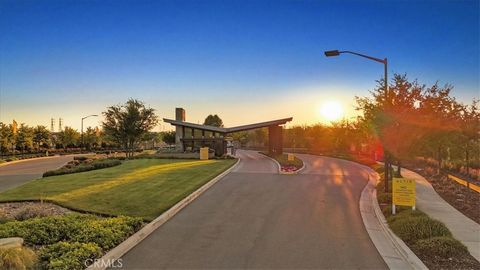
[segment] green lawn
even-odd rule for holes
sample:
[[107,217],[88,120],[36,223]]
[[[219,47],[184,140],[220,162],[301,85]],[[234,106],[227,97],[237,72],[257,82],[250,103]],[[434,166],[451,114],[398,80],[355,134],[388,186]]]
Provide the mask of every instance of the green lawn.
[[149,220],[153,219],[198,188],[234,164],[237,160],[209,160],[205,161],[195,160],[145,159],[126,161],[121,165],[109,168],[79,173],[49,177],[35,180],[17,188],[0,193],[0,201],[43,200],[48,200],[70,208],[106,214],[136,216]]

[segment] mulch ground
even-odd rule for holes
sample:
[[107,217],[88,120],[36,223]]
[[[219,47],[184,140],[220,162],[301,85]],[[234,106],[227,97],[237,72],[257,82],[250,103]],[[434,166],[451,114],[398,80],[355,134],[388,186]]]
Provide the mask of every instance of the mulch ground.
[[72,211],[67,209],[51,203],[31,202],[17,202],[13,203],[0,203],[0,213],[6,217],[10,219],[14,219],[20,213],[26,210],[38,212],[42,212],[42,216],[51,216],[62,215],[72,213]]
[[480,269],[480,263],[474,257],[469,254],[460,258],[449,258],[447,259],[436,256],[432,256],[431,254],[423,254],[417,251],[413,251],[422,261],[429,269],[456,269],[475,270]]
[[[430,182],[435,190],[442,198],[459,211],[480,225],[480,193],[470,189],[448,178],[446,174],[439,174],[427,173],[427,171],[435,171],[432,169],[428,170],[418,167],[413,167],[414,169],[413,170],[421,175]],[[410,165],[409,168],[412,168]]]

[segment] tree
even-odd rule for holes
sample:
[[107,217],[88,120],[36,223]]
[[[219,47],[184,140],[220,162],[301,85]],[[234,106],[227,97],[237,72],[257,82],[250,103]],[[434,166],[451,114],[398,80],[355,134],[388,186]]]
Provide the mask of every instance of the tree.
[[249,132],[247,131],[242,131],[240,132],[236,132],[231,134],[232,137],[234,141],[238,141],[240,144],[240,146],[244,147],[247,143],[249,140]]
[[204,122],[204,125],[206,125],[218,127],[223,127],[223,123],[222,119],[217,115],[218,114],[212,115],[211,114],[207,116]]
[[126,153],[127,157],[132,157],[134,150],[142,140],[147,132],[153,129],[158,124],[158,118],[155,113],[154,109],[146,107],[143,102],[135,99],[130,99],[123,105],[108,106],[107,111],[103,112],[105,120],[102,124],[104,132],[110,139],[123,147]]
[[18,129],[15,138],[16,147],[21,149],[23,154],[24,150],[32,148],[33,144],[33,128],[30,127],[22,123]]
[[7,125],[1,122],[0,123],[0,151],[2,155],[9,152],[9,151],[12,147],[15,141],[14,138],[13,130],[11,125]]
[[421,135],[417,133],[423,130],[417,128],[419,124],[415,122],[418,117],[418,103],[422,101],[422,94],[424,86],[418,84],[417,81],[408,81],[406,75],[394,74],[393,80],[393,84],[389,85],[388,95],[385,95],[385,81],[379,80],[377,86],[371,93],[372,97],[357,98],[357,109],[363,110],[363,121],[370,122],[366,125],[372,127],[372,131],[378,138],[383,146],[384,153],[386,192],[388,188],[388,182],[392,179],[390,162],[394,159],[397,160],[398,169],[397,174],[400,174],[401,163],[401,159],[407,157],[411,153],[411,149]]
[[249,139],[250,137],[252,142],[253,142],[255,146],[261,146],[263,147],[268,140],[268,128],[259,128],[250,132]]
[[86,132],[85,130],[83,138],[85,146],[89,151],[93,145],[95,147],[101,144],[100,136],[100,132],[98,129],[98,128],[87,127]]
[[33,129],[33,143],[34,145],[37,150],[43,145],[48,145],[50,141],[50,131],[44,126],[39,125]]
[[76,130],[70,127],[66,126],[63,131],[62,130],[59,134],[59,140],[62,145],[64,149],[71,147],[73,147],[79,143],[80,135],[80,133]]
[[439,173],[448,154],[449,148],[458,146],[453,145],[454,137],[458,138],[456,133],[462,129],[461,119],[462,113],[465,109],[464,105],[457,102],[454,98],[450,96],[450,91],[454,88],[448,84],[441,88],[436,84],[427,89],[423,95],[418,110],[419,114],[416,118],[418,125],[424,130],[425,134],[422,139],[421,150],[428,156],[433,157],[437,160]]
[[171,145],[175,144],[175,140],[176,132],[174,131],[164,131],[166,132],[161,132],[162,140],[164,142],[167,144]]
[[158,143],[162,141],[162,134],[159,132],[147,132],[144,136],[142,141],[144,142],[144,149],[154,149]]
[[466,171],[468,175],[470,172],[470,163],[472,151],[477,160],[480,160],[480,146],[479,148],[480,140],[480,114],[479,101],[474,99],[470,106],[465,107],[463,114],[461,126],[462,126],[462,139],[463,143],[458,144],[464,151],[465,155],[465,159]]

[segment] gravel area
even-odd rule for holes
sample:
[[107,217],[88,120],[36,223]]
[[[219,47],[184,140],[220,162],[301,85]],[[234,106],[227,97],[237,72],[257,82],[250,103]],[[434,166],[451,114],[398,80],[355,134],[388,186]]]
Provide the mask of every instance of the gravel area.
[[62,215],[72,213],[72,211],[67,209],[51,203],[31,202],[17,202],[13,203],[0,203],[0,214],[9,219],[14,219],[26,211],[38,213],[42,216],[51,216]]

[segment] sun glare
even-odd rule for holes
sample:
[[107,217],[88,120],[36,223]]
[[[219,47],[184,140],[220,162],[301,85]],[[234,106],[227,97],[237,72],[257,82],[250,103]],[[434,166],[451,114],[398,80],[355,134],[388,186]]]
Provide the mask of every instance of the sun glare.
[[320,114],[324,119],[325,120],[330,122],[337,121],[343,118],[344,116],[344,112],[342,104],[340,102],[332,100],[333,101],[328,101],[322,104],[321,105],[319,109]]

